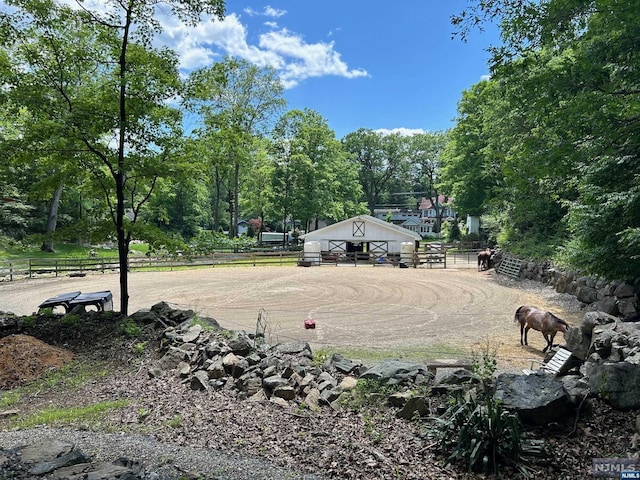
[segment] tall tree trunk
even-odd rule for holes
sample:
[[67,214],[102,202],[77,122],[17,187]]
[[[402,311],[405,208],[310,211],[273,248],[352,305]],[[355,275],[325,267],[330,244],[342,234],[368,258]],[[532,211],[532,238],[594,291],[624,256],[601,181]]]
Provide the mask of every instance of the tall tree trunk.
[[122,42],[120,50],[118,80],[119,78],[119,121],[117,166],[112,171],[116,189],[116,230],[118,246],[119,260],[120,294],[120,314],[127,316],[129,296],[128,291],[128,240],[130,236],[126,234],[124,225],[125,203],[125,158],[127,127],[127,97],[126,93],[127,57],[127,52],[131,22],[131,10],[127,10],[127,15],[122,36]]
[[219,230],[220,226],[220,210],[221,188],[221,178],[219,170],[216,166],[215,168],[215,188],[213,208],[213,231],[214,235]]
[[60,199],[62,193],[63,187],[61,184],[55,191],[50,203],[46,232],[46,238],[41,247],[41,251],[54,252],[53,243],[53,235],[55,232],[57,224],[57,217]]
[[[234,199],[233,212],[233,225],[232,229],[234,238],[238,236],[239,210],[239,180],[240,164],[236,162],[235,166],[234,179],[234,184],[233,195]],[[231,227],[230,230],[231,233]]]
[[227,195],[229,204],[228,215],[229,219],[228,238],[233,239],[233,220],[234,202],[233,189],[231,184],[234,179],[228,179],[227,188]]

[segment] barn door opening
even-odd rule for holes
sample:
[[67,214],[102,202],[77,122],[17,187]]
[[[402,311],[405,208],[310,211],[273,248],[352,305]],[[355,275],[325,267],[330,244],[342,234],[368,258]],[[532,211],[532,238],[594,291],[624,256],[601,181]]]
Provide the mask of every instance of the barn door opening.
[[368,242],[347,242],[347,249],[349,260],[365,261],[369,260],[368,246]]

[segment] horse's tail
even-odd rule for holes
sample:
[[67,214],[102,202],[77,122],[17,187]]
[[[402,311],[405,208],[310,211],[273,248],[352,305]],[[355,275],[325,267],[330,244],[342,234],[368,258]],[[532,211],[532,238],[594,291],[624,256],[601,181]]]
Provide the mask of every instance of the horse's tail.
[[519,317],[521,309],[525,307],[524,306],[520,306],[516,311],[514,317],[514,322],[520,322],[520,318]]

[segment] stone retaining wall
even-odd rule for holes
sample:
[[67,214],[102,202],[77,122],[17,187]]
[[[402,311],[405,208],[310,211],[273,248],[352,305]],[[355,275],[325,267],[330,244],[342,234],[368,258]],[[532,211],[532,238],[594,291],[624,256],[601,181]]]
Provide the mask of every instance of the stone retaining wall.
[[589,276],[585,276],[576,271],[561,269],[555,266],[549,261],[538,262],[530,261],[524,261],[519,278],[534,280],[554,287],[558,293],[566,293],[576,296],[579,301],[586,305],[588,311],[601,311],[614,316],[628,318],[637,316],[640,312],[640,304],[638,296],[640,286],[632,281],[616,280],[610,280]]

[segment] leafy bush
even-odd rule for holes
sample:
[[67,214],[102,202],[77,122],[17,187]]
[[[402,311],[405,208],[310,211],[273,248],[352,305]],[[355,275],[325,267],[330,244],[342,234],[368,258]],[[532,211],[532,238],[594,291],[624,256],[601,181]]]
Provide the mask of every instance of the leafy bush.
[[447,455],[447,463],[456,462],[461,462],[465,463],[469,471],[480,471],[498,473],[500,464],[514,463],[520,458],[521,446],[521,425],[516,415],[503,409],[501,402],[494,399],[486,387],[483,398],[480,402],[475,395],[459,396],[453,401],[443,416],[435,419],[436,422],[430,433],[438,440],[440,450]]

